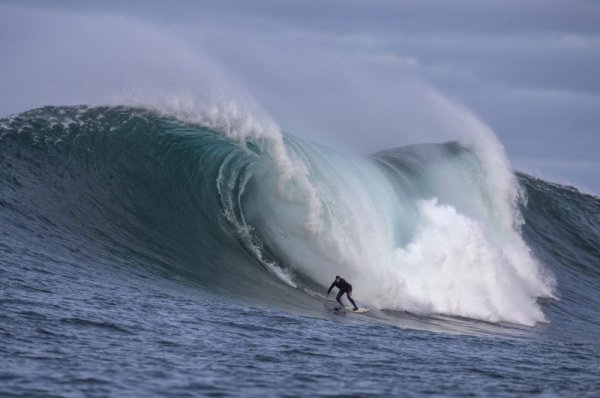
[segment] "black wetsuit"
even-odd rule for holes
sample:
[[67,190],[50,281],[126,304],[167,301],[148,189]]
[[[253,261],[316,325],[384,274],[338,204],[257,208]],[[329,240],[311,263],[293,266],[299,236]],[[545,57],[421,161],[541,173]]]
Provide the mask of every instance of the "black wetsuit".
[[336,299],[340,305],[345,306],[341,301],[342,294],[346,294],[348,299],[353,305],[355,310],[357,307],[355,301],[347,294],[352,292],[352,286],[347,281],[340,277],[339,283],[337,280],[333,282],[327,292],[327,296],[335,286],[340,290],[339,291],[336,297]]

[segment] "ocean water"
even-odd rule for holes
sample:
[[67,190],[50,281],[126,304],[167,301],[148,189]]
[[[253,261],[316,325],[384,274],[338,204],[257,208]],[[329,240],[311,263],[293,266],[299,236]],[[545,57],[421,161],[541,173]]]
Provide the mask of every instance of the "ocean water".
[[[479,396],[599,396],[600,387],[600,198],[511,171],[499,147],[455,142],[406,146],[359,158],[290,135],[206,119],[190,120],[139,107],[45,107],[0,120],[0,396]],[[334,299],[323,295],[337,273],[351,282],[357,302],[371,311],[360,315],[338,310]]]

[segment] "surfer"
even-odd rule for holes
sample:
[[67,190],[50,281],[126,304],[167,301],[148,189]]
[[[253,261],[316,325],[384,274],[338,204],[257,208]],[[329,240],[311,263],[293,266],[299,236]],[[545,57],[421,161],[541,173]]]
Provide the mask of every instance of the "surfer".
[[341,300],[344,293],[346,294],[348,299],[354,306],[353,311],[359,310],[351,296],[352,290],[352,285],[350,284],[344,279],[337,275],[334,282],[332,283],[327,292],[327,297],[335,285],[339,290],[336,299],[344,308],[344,305]]

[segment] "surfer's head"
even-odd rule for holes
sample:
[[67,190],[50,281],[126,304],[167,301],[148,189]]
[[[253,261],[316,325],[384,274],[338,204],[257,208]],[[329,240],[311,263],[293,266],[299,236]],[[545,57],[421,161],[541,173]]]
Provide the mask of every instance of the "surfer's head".
[[341,279],[342,278],[338,275],[337,274],[335,278],[336,280],[336,281]]

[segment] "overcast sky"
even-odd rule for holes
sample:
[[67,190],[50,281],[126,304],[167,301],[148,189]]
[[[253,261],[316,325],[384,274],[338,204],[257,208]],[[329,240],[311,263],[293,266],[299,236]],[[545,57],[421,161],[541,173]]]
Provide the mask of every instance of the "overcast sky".
[[575,186],[587,192],[600,194],[600,1],[397,1],[142,1],[110,1],[93,2],[49,1],[0,1],[0,117],[40,106],[113,102],[134,96],[169,96],[182,94],[206,98],[235,98],[257,105],[285,130],[296,135],[361,154],[412,143],[450,140],[459,136],[430,105],[427,98],[433,92],[477,116],[495,131],[515,168],[557,182]]

